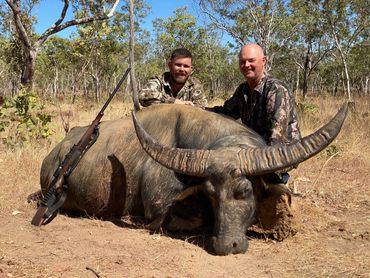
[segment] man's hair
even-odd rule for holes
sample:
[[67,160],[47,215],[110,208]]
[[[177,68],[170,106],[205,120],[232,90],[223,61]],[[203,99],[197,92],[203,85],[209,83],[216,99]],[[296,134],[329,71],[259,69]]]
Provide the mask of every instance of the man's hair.
[[172,60],[179,57],[186,58],[191,58],[192,60],[192,55],[190,51],[185,48],[178,48],[174,50],[171,55],[170,60]]

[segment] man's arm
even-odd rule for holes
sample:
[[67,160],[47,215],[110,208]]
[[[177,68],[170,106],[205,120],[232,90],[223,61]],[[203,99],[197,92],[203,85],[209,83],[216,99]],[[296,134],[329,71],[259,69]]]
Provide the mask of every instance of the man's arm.
[[163,89],[163,85],[161,83],[158,78],[154,77],[154,78],[149,79],[147,83],[144,85],[139,94],[139,100],[141,105],[145,107],[149,106],[153,104],[166,103],[173,103],[175,102],[175,98],[170,96],[165,93]]
[[[301,136],[297,120],[294,97],[291,93],[286,87],[279,83],[273,87],[273,90],[268,93],[267,100],[267,112],[270,116],[271,120],[271,134],[269,142],[266,142],[270,145],[281,144],[289,144],[301,139]],[[285,182],[283,176],[288,179],[290,175],[286,174],[293,169],[298,167],[298,165],[294,165],[294,166],[283,169],[276,172],[280,180],[279,182],[287,183]]]
[[245,100],[241,99],[243,98],[243,92],[242,85],[240,85],[236,90],[232,96],[232,97],[225,101],[223,105],[221,106],[216,106],[211,108],[207,108],[207,110],[222,114],[224,114],[231,117],[235,119],[239,119],[241,116],[241,103]]
[[269,116],[271,124],[271,134],[269,142],[266,142],[270,145],[279,144],[277,143],[287,144],[300,139],[300,133],[297,121],[297,115],[296,115],[294,98],[286,87],[279,83],[276,83],[268,94],[267,97],[267,112]]
[[193,85],[194,86],[192,91],[190,101],[196,106],[204,109],[208,104],[207,99],[204,93],[204,90],[202,85],[199,80],[198,82]]

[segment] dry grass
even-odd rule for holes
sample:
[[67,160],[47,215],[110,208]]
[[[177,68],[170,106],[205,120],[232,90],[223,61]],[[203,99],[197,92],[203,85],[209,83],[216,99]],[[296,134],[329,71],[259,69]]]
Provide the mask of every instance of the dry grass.
[[[370,145],[366,143],[370,134],[370,117],[369,113],[370,109],[370,101],[366,98],[360,98],[355,101],[355,112],[351,108],[344,126],[341,132],[334,143],[340,143],[343,150],[343,152],[357,153],[369,155]],[[307,103],[315,107],[314,111],[307,111],[303,114],[300,110],[299,116],[300,124],[303,135],[306,135],[314,131],[326,123],[329,118],[336,113],[339,108],[345,101],[341,99],[336,99],[329,97],[324,98],[308,98],[305,103]],[[368,160],[370,157],[367,156]]]

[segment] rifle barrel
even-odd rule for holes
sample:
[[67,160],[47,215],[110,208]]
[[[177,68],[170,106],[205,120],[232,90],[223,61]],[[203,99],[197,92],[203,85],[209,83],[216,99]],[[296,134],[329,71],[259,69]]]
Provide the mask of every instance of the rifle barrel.
[[129,66],[126,71],[124,75],[122,77],[117,85],[110,95],[108,99],[100,111],[99,114],[104,114],[104,112],[106,108],[110,102],[121,86],[124,80],[125,80],[131,69]]

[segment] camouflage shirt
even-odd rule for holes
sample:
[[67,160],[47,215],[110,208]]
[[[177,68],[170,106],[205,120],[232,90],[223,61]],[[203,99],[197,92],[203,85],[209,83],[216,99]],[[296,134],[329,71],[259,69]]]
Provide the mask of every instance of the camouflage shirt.
[[294,97],[283,82],[271,76],[265,76],[257,85],[255,89],[251,91],[247,82],[241,83],[231,98],[225,102],[223,106],[219,106],[212,108],[213,111],[225,114],[236,119],[241,119],[242,123],[251,128],[262,136],[270,146],[279,143],[288,144],[300,139],[301,137],[297,119]]
[[197,106],[203,108],[207,106],[207,100],[203,92],[203,87],[200,81],[194,77],[190,76],[184,85],[179,92],[175,96],[173,93],[169,82],[170,76],[170,72],[166,72],[161,76],[157,76],[150,79],[141,90],[139,94],[139,100],[141,105],[145,107],[152,104],[165,103],[174,103],[177,98],[184,101],[191,101]]

